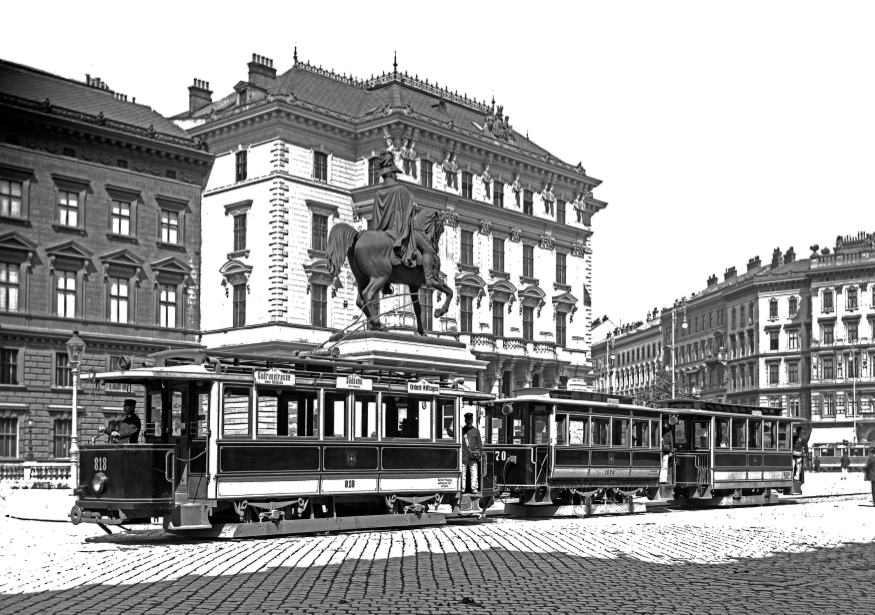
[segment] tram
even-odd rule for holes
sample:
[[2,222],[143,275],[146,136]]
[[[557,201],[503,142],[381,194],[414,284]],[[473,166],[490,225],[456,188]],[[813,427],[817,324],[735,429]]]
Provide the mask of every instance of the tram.
[[633,501],[636,495],[661,496],[673,503],[718,506],[732,506],[777,503],[777,493],[801,493],[793,480],[792,437],[795,419],[780,417],[780,409],[709,403],[693,400],[670,400],[653,409],[632,404],[632,398],[585,392],[557,390],[530,390],[509,398],[498,399],[487,404],[483,470],[483,494],[487,501],[505,494],[517,501],[505,503],[505,512],[519,516],[591,515],[644,512],[645,504]]
[[871,448],[875,447],[875,443],[849,443],[847,441],[838,443],[816,443],[811,447],[813,460],[820,460],[819,466],[820,470],[840,470],[840,464],[844,451],[847,451],[850,459],[849,471],[863,471],[867,462],[868,455]]
[[138,385],[143,389],[144,439],[140,444],[91,443],[80,446],[80,479],[70,521],[114,525],[162,517],[166,531],[192,535],[240,537],[444,524],[446,515],[436,508],[479,512],[478,498],[464,493],[460,419],[464,410],[494,396],[462,390],[452,374],[323,357],[305,356],[270,359],[260,355],[172,350],[151,355],[143,366],[131,367],[122,359],[119,370],[91,375],[100,382]]

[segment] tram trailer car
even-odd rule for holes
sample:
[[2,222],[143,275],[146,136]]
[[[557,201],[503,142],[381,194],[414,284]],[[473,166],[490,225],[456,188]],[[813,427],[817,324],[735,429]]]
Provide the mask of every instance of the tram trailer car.
[[191,351],[168,351],[151,355],[144,366],[91,375],[99,381],[141,386],[145,392],[136,409],[144,416],[144,436],[139,444],[92,443],[80,446],[80,479],[70,521],[114,525],[162,517],[166,530],[182,534],[227,537],[243,537],[389,527],[445,524],[445,514],[436,512],[437,506],[450,504],[454,512],[479,512],[479,498],[464,493],[460,424],[464,406],[491,400],[493,395],[461,390],[451,374],[431,371],[406,372],[398,367],[324,358],[298,357],[271,360],[261,356]]
[[669,426],[673,450],[669,465],[672,502],[702,506],[732,506],[774,504],[778,502],[778,494],[800,495],[802,479],[794,482],[793,445],[797,427],[802,423],[801,419],[781,416],[782,408],[752,406],[683,399],[676,399],[657,403]]
[[[632,501],[635,495],[661,496],[675,503],[712,506],[733,506],[777,503],[777,492],[801,493],[793,480],[792,436],[795,419],[780,417],[780,409],[706,403],[693,400],[669,400],[656,409],[634,405],[631,398],[595,393],[557,390],[500,399],[487,405],[483,486],[483,495],[489,500],[507,492],[519,501],[505,505],[505,512],[520,516],[588,515],[644,512],[644,504]],[[672,454],[663,453],[664,434]],[[666,467],[661,477],[663,460]]]
[[844,442],[839,443],[820,443],[814,444],[811,448],[814,460],[819,459],[820,463],[819,467],[821,471],[839,471],[841,459],[844,451],[847,451],[850,458],[850,464],[849,471],[863,471],[866,464],[870,449],[875,447],[875,443],[863,443],[851,444]]
[[483,493],[487,500],[506,492],[519,501],[505,504],[506,513],[527,517],[609,514],[645,511],[644,504],[633,502],[633,497],[643,490],[655,495],[659,486],[660,458],[660,419],[662,414],[659,410],[632,405],[632,399],[596,393],[560,390],[522,392],[515,397],[498,399],[487,405],[484,450]]

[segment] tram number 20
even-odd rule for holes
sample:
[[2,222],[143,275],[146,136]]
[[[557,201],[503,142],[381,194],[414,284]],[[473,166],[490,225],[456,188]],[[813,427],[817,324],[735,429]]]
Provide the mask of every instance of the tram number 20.
[[107,468],[107,457],[94,457],[94,471],[105,471]]
[[494,453],[494,461],[505,461],[507,457],[507,455],[506,451],[497,451],[497,449]]
[[347,488],[354,488],[355,486],[355,479],[344,480],[344,487]]

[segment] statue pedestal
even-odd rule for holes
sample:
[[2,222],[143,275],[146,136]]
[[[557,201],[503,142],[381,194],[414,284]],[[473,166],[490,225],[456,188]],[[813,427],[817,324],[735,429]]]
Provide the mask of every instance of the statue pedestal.
[[341,358],[366,361],[394,366],[399,368],[447,371],[464,378],[468,387],[475,391],[477,374],[488,366],[488,362],[476,359],[464,343],[452,340],[430,337],[421,337],[403,333],[372,331],[360,331],[351,334],[336,344]]

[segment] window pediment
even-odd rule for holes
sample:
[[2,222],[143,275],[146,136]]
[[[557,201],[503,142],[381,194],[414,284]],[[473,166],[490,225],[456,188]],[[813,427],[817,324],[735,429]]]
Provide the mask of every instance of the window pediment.
[[155,274],[155,283],[161,282],[171,284],[180,284],[193,285],[193,281],[191,277],[192,268],[176,257],[168,257],[152,263],[149,265]]
[[28,181],[33,177],[35,172],[34,169],[9,164],[4,162],[5,163],[0,163],[0,175],[11,180],[22,181]]
[[503,279],[499,279],[486,287],[490,298],[490,310],[493,302],[506,303],[511,305],[515,302],[517,289],[509,280]]
[[528,307],[537,308],[539,317],[542,307],[544,306],[546,294],[539,286],[533,284],[532,283],[518,293],[520,300],[520,313],[522,313],[522,307]]
[[339,217],[338,206],[310,199],[305,199],[305,204],[312,212],[329,217],[337,218]]
[[50,272],[54,273],[55,268],[77,271],[87,268],[93,254],[74,240],[70,240],[47,248],[46,252],[49,257],[49,262]]
[[105,189],[109,196],[113,199],[126,202],[143,202],[141,190],[132,188],[110,185],[106,185]]
[[90,180],[82,178],[55,173],[51,174],[51,176],[53,181],[58,188],[74,192],[91,191],[91,184]]
[[457,276],[454,281],[460,295],[476,297],[482,295],[486,287],[486,283],[477,273],[466,272]]
[[308,280],[307,285],[307,293],[310,293],[312,284],[327,286],[331,286],[332,290],[332,297],[336,296],[336,292],[338,288],[343,288],[338,278],[329,272],[327,259],[321,258],[302,265]]
[[250,199],[229,204],[224,206],[226,216],[229,215],[235,216],[244,214],[248,212],[252,205],[253,201]]
[[189,211],[189,201],[182,199],[161,195],[156,195],[155,200],[160,208],[173,211]]
[[249,282],[252,270],[252,266],[245,264],[238,260],[230,260],[220,268],[219,272],[223,277],[222,286],[225,287],[226,297],[229,293],[229,287],[241,284],[246,284],[248,293],[250,289]]
[[99,257],[104,269],[103,273],[105,282],[110,275],[115,275],[118,277],[137,277],[136,282],[138,286],[143,270],[144,260],[139,257],[128,250],[123,248],[100,256]]
[[13,231],[0,235],[0,250],[8,250],[22,252],[33,254],[39,245],[17,232]]

